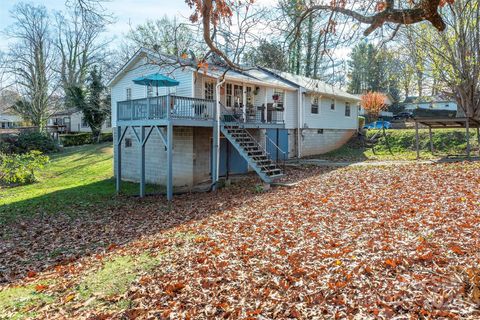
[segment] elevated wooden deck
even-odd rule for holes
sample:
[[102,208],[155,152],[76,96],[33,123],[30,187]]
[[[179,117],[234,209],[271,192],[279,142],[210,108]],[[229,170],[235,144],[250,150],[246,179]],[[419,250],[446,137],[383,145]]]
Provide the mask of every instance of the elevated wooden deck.
[[[203,99],[171,95],[165,95],[163,96],[153,97],[123,101],[117,102],[117,122],[118,126],[166,126],[169,122],[176,126],[192,126],[213,127],[216,116],[216,104],[214,100]],[[261,106],[251,106],[247,109],[242,106],[229,110],[222,106],[220,121],[226,124],[240,122],[243,128],[284,128],[283,110],[276,110],[269,106]]]

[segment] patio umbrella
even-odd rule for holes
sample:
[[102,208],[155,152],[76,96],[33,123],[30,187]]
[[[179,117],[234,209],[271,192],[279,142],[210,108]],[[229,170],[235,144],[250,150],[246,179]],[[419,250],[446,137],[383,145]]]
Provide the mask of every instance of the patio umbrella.
[[158,88],[161,87],[170,87],[177,86],[181,83],[180,82],[176,80],[163,75],[158,73],[154,73],[156,74],[152,74],[145,76],[133,79],[133,81],[135,84],[151,86],[155,86],[157,95],[158,97]]

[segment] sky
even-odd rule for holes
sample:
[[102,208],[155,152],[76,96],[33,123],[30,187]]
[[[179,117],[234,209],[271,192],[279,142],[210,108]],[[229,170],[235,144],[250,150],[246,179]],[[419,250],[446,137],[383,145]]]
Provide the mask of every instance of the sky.
[[[109,26],[108,31],[109,35],[114,36],[118,38],[130,30],[130,26],[139,24],[148,19],[155,19],[166,15],[170,17],[176,16],[181,17],[188,17],[191,12],[189,8],[183,0],[111,0],[103,4],[106,10],[113,13],[116,18],[115,24]],[[21,1],[15,0],[0,0],[0,30],[3,31],[11,25],[13,21],[10,16],[10,12],[15,5]],[[61,10],[65,8],[65,0],[26,0],[25,2],[44,5],[50,10]],[[8,39],[2,34],[0,34],[0,50],[5,50],[8,46]],[[259,5],[272,5],[276,0],[256,0]]]

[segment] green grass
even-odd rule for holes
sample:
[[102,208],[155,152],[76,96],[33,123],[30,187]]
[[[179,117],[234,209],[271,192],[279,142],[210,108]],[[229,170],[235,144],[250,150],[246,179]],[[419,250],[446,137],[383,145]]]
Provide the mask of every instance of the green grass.
[[136,256],[120,256],[106,261],[101,269],[87,274],[78,287],[77,291],[79,299],[84,300],[94,297],[98,299],[121,295],[126,292],[132,282],[143,272],[148,272],[158,265],[162,256],[152,256],[147,253]]
[[[0,224],[8,222],[18,217],[40,214],[65,213],[71,215],[81,212],[85,212],[101,203],[114,202],[117,198],[115,194],[115,186],[113,176],[113,148],[110,142],[101,144],[66,148],[61,152],[51,156],[51,162],[38,173],[38,182],[33,184],[8,188],[0,188]],[[122,191],[127,194],[138,194],[138,184],[132,183],[122,183]],[[153,187],[147,185],[147,191],[151,191]]]
[[36,313],[30,312],[31,308],[43,304],[53,301],[53,297],[35,290],[36,284],[31,284],[27,286],[21,286],[8,288],[0,291],[0,319],[13,319],[34,318]]
[[[412,160],[416,159],[415,143],[415,130],[411,129],[396,129],[387,131],[388,139],[393,155],[389,151],[383,137],[375,147],[375,153],[370,149],[363,150],[357,143],[350,142],[338,149],[323,155],[319,156],[319,158],[335,161],[361,161],[376,160],[380,161],[387,160]],[[438,159],[450,155],[462,155],[466,154],[466,145],[465,131],[456,129],[437,129],[433,131],[433,143],[435,151],[433,155],[429,150],[430,146],[428,130],[419,130],[419,144],[421,152],[421,159]],[[477,140],[476,133],[472,130],[470,134],[470,140],[472,151],[479,148]],[[369,138],[376,132],[371,130],[368,134]]]

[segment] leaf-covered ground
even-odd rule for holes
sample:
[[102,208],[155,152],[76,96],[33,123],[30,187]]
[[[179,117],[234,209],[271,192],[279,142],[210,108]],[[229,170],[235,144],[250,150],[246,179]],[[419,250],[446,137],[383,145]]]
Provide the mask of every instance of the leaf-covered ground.
[[276,187],[266,192],[258,192],[253,177],[214,193],[176,196],[170,206],[162,197],[122,198],[113,205],[98,206],[85,216],[61,214],[43,216],[17,221],[3,230],[0,246],[0,318],[18,315],[40,318],[104,319],[108,318],[213,319],[304,319],[337,318],[365,319],[372,318],[480,318],[480,163],[455,163],[447,164],[344,168],[335,170],[324,168],[290,169],[289,176],[300,183],[293,187]]

